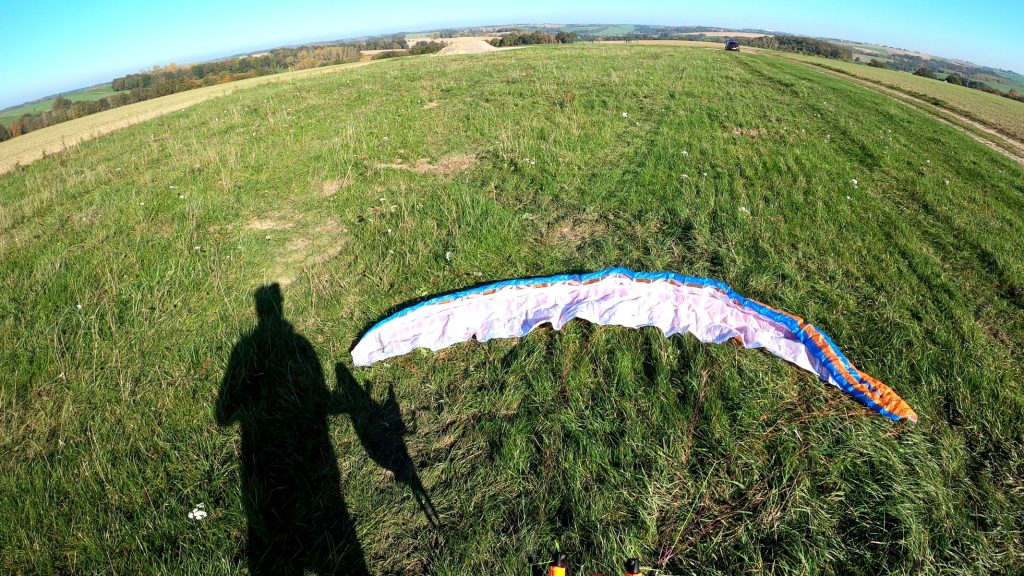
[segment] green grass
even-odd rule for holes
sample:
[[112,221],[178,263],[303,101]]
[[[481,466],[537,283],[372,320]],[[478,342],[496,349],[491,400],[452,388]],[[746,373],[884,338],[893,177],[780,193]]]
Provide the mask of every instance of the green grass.
[[[35,114],[51,110],[54,98],[45,99],[0,111],[0,124],[5,125],[20,118],[26,114]],[[65,93],[64,97],[74,102],[98,100],[114,93],[109,84],[102,84]]]
[[[1020,573],[1024,516],[1024,369],[1024,169],[945,125],[882,95],[772,55],[644,46],[557,46],[462,57],[399,59],[313,79],[256,87],[108,135],[0,177],[0,364],[6,376],[0,384],[0,573],[245,573],[249,524],[273,530],[271,518],[246,507],[254,486],[269,484],[283,514],[298,509],[313,530],[290,533],[296,550],[331,551],[328,535],[348,516],[373,574],[526,574],[525,556],[560,546],[582,572],[616,572],[622,558],[665,559],[671,573]],[[893,424],[814,378],[765,354],[678,337],[574,322],[561,331],[539,330],[526,338],[418,352],[366,369],[351,369],[349,350],[364,329],[403,302],[498,279],[615,266],[703,275],[727,281],[742,294],[801,315],[826,330],[859,367],[891,384],[922,416],[919,425]],[[282,279],[285,317],[318,355],[326,385],[313,369],[267,391],[264,408],[242,413],[246,442],[218,399],[235,342],[254,325],[253,290]],[[407,432],[404,443],[443,526],[433,530],[406,485],[379,465],[381,430],[400,430],[396,407]],[[253,357],[250,338],[232,365],[290,367],[310,351],[281,327],[287,345]],[[473,154],[476,163],[448,176],[383,167]],[[255,453],[284,472],[239,465]],[[211,515],[200,523],[186,516],[201,501]]]
[[943,81],[929,79],[905,72],[871,67],[866,65],[797,54],[787,54],[787,57],[813,63],[864,79],[904,92],[963,115],[980,122],[1018,140],[1024,140],[1024,103],[978,90],[950,84]]

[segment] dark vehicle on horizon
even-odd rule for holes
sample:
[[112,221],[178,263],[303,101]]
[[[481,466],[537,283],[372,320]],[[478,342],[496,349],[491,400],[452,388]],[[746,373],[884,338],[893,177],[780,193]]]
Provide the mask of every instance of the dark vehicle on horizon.
[[740,45],[738,41],[734,40],[728,40],[725,44],[725,50],[730,51],[740,51]]

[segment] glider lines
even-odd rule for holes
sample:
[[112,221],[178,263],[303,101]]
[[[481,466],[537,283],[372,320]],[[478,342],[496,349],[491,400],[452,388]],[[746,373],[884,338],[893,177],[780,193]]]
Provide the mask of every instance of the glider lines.
[[688,332],[704,343],[722,343],[733,339],[746,348],[760,348],[828,381],[873,410],[893,420],[917,421],[917,413],[887,385],[854,367],[826,333],[799,317],[744,297],[721,281],[666,272],[634,272],[624,268],[612,268],[588,274],[564,274],[546,277],[507,280],[432,298],[401,310],[376,324],[362,337],[351,352],[355,366],[365,366],[424,347],[435,351],[475,338],[481,342],[496,338],[522,337],[546,322],[557,330],[576,317],[597,324],[637,328],[656,325],[666,336]]

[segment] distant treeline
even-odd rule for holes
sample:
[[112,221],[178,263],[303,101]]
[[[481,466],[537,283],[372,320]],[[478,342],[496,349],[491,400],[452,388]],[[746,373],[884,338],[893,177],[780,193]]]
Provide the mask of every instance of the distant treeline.
[[23,116],[0,130],[0,141],[49,126],[105,110],[196,88],[283,72],[358,61],[362,50],[395,48],[404,49],[408,47],[404,37],[392,37],[347,44],[322,45],[275,49],[259,55],[235,57],[201,64],[156,66],[147,71],[114,79],[111,84],[115,94],[93,101],[72,102],[60,96],[55,100],[50,111]]
[[391,58],[409,55],[417,55],[437,53],[445,47],[445,43],[430,41],[425,42],[419,42],[415,44],[407,50],[387,50],[374,55],[372,59],[382,59]]
[[787,35],[779,36],[766,36],[754,38],[745,38],[737,40],[742,44],[754,47],[777,50],[824,57],[834,59],[848,61],[852,60],[853,56],[852,50],[825,41],[807,37]]
[[577,42],[580,38],[575,32],[567,32],[561,31],[554,34],[536,31],[527,33],[513,32],[505,34],[499,38],[490,39],[489,43],[497,47],[506,47],[527,45],[548,44],[564,44]]

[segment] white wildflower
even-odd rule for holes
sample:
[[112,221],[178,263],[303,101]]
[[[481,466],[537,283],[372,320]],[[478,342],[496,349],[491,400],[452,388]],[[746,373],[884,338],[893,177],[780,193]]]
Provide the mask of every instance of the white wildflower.
[[208,516],[208,512],[205,509],[205,505],[202,503],[198,503],[188,514],[188,518],[192,520],[199,521],[203,520]]
[[950,183],[950,180],[946,179],[944,179],[944,182],[947,187]]
[[684,157],[688,157],[689,156],[689,152],[685,150],[681,152]]
[[199,251],[201,250],[201,246],[197,245],[193,247],[195,251]]
[[78,310],[82,310],[83,306],[79,303],[76,304],[76,309]]
[[172,189],[176,189],[179,188],[175,185],[170,185],[169,188]]
[[854,187],[858,187],[859,185],[859,181],[856,179],[851,179],[851,183]]
[[689,178],[687,174],[683,174],[682,173],[681,178],[685,180]]
[[624,118],[628,118],[629,116],[627,112],[622,112],[622,117]]
[[452,258],[453,255],[451,251],[446,251],[445,256],[446,260],[450,262]]
[[179,197],[179,199],[185,199],[186,197],[186,195],[184,194],[180,194]]
[[703,177],[707,177],[708,176],[708,172],[704,172],[702,173]]
[[847,195],[846,198],[848,200],[852,200],[851,196]]
[[739,210],[741,213],[750,214],[750,210],[745,207],[740,207]]
[[395,212],[397,208],[397,206],[395,205],[390,205],[390,207],[389,207],[391,212]]

